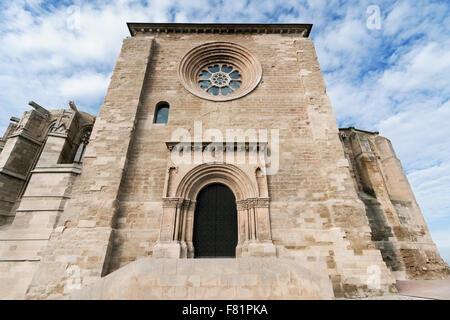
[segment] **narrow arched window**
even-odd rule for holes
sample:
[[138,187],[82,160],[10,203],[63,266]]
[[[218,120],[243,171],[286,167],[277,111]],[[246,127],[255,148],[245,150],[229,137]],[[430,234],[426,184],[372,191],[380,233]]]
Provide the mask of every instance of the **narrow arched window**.
[[166,102],[161,102],[156,105],[156,107],[154,119],[154,123],[159,124],[165,124],[168,122],[169,108],[169,104]]

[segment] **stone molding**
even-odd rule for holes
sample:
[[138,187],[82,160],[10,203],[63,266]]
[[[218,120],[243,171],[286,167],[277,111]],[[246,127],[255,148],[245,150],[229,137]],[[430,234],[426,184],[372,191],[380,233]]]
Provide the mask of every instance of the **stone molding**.
[[23,138],[32,143],[36,145],[41,146],[42,144],[42,142],[37,140],[24,132],[27,129],[25,128],[21,128],[19,133],[17,129],[15,133],[14,133],[9,136],[8,135],[8,139],[19,137]]
[[163,201],[163,205],[162,203],[163,208],[181,208],[183,205],[185,200],[182,198],[164,198]]
[[192,33],[200,34],[204,33],[223,34],[297,34],[304,38],[308,38],[310,34],[313,24],[218,24],[174,23],[134,23],[130,22],[126,24],[132,37],[141,34]]
[[205,149],[211,146],[214,147],[222,147],[222,151],[227,151],[230,147],[235,151],[248,151],[252,148],[255,149],[250,151],[255,151],[259,150],[263,151],[267,149],[268,143],[259,141],[255,142],[251,141],[239,142],[234,141],[230,142],[220,142],[204,141],[198,142],[194,141],[190,142],[183,142],[169,141],[165,143],[170,152],[171,151],[178,148],[182,148],[186,151],[186,149],[194,151],[205,151]]
[[82,167],[80,164],[74,163],[72,164],[57,164],[50,166],[38,166],[30,173],[72,173],[78,175],[82,174],[81,173]]
[[236,166],[231,164],[201,164],[189,171],[181,180],[176,190],[175,196],[195,200],[201,189],[207,185],[213,183],[222,183],[228,186],[233,192],[237,201],[250,198],[258,198],[258,188],[255,182],[245,173]]
[[26,181],[26,176],[13,172],[3,167],[1,168],[0,169],[0,173],[4,174],[17,179],[24,181]]
[[270,199],[268,198],[251,198],[235,202],[237,203],[237,210],[247,210],[253,208],[269,208]]

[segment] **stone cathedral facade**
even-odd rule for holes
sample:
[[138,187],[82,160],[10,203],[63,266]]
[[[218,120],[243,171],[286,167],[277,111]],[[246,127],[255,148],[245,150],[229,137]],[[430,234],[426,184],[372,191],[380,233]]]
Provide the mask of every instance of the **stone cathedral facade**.
[[448,267],[440,257],[401,165],[389,140],[373,132],[337,126],[313,44],[309,37],[312,24],[163,24],[129,23],[130,37],[124,39],[104,102],[97,117],[80,111],[72,101],[66,109],[50,110],[30,101],[32,109],[19,118],[13,117],[0,145],[0,299],[248,299],[332,299],[336,297],[360,297],[396,293],[394,282],[400,279],[434,279],[448,276]]

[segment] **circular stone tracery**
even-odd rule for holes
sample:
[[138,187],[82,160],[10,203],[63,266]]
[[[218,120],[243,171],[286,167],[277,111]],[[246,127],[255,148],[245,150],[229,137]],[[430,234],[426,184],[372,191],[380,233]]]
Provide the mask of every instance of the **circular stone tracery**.
[[214,74],[213,75],[211,81],[213,84],[221,88],[229,85],[230,79],[228,76],[229,75],[222,72],[218,72]]
[[178,71],[180,79],[185,88],[195,95],[205,99],[217,101],[225,101],[239,98],[247,94],[255,88],[261,80],[262,70],[259,61],[246,49],[236,44],[224,42],[214,42],[201,45],[189,51],[183,58],[180,63]]
[[198,82],[200,87],[208,93],[216,96],[221,95],[225,96],[230,94],[234,94],[240,87],[242,83],[241,79],[242,77],[239,71],[235,67],[224,64],[214,64],[216,65],[209,66],[205,69],[201,71]]

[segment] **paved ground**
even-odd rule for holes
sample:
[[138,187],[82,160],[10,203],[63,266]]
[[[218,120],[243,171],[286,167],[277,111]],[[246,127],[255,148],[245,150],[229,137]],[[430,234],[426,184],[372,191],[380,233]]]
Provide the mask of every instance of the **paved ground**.
[[[399,295],[391,295],[379,296],[366,298],[354,299],[357,300],[450,300],[450,279],[448,280],[419,280],[397,281],[396,286],[399,292]],[[339,300],[348,300],[346,299],[336,299]]]
[[431,299],[417,297],[415,297],[400,295],[387,295],[385,296],[381,296],[365,298],[355,299],[353,300],[433,300]]
[[450,279],[448,280],[420,280],[398,281],[396,285],[400,295],[433,299],[444,300],[450,300]]

